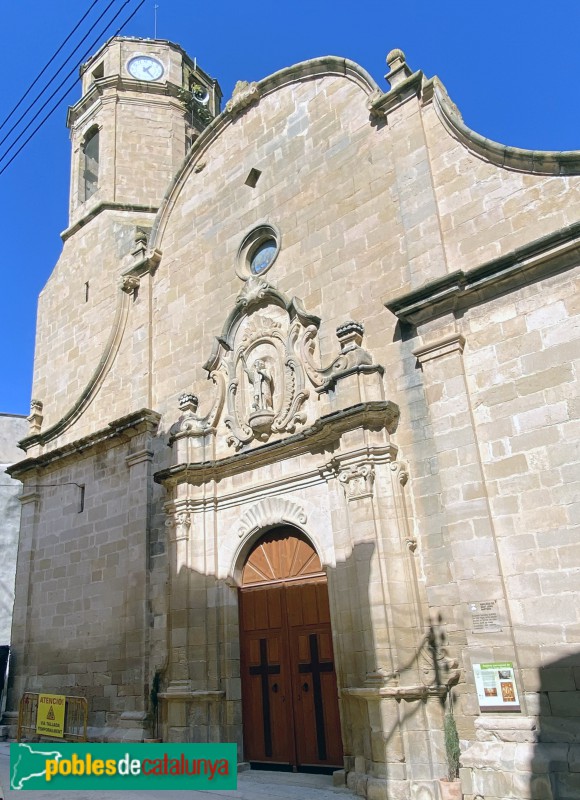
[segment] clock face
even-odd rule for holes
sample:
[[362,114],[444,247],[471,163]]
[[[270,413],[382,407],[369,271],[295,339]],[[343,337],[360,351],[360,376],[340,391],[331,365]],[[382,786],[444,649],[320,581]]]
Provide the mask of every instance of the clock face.
[[148,56],[136,56],[129,61],[128,66],[129,73],[135,78],[139,80],[154,81],[160,79],[164,72],[163,65],[155,58]]

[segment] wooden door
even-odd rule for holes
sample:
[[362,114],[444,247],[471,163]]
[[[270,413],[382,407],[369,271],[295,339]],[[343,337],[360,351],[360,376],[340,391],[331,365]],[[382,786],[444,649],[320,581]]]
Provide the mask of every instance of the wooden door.
[[342,766],[342,748],[326,579],[317,555],[310,544],[294,530],[286,528],[277,530],[262,538],[251,552],[243,572],[240,594],[240,625],[243,719],[245,756],[248,761],[299,767]]
[[252,761],[263,761],[283,764],[292,762],[294,739],[290,679],[284,623],[283,586],[274,587],[257,589],[240,594],[241,647],[242,693],[245,758]]

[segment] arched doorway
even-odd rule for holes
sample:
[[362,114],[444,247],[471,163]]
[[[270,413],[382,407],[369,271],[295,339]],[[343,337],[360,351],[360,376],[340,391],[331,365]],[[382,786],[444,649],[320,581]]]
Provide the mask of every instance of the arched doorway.
[[320,769],[326,767],[342,767],[342,747],[326,576],[317,553],[304,535],[292,527],[279,527],[262,536],[252,548],[244,565],[239,593],[243,723],[245,758],[256,766],[275,765],[297,769]]

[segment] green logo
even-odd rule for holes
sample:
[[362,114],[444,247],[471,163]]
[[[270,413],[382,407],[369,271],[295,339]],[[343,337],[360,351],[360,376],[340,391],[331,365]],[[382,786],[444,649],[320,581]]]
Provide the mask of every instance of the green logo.
[[237,788],[237,749],[235,744],[190,744],[26,743],[12,743],[10,747],[10,789],[15,790],[154,790],[228,790]]

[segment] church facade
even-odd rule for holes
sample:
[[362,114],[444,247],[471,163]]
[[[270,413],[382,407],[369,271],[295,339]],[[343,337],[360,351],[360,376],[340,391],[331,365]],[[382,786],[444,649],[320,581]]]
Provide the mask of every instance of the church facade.
[[30,429],[23,459],[10,470],[23,484],[8,720],[13,722],[22,692],[49,691],[88,697],[91,738],[136,741],[157,734],[165,741],[237,741],[240,760],[257,766],[334,769],[350,788],[369,798],[437,799],[447,772],[444,717],[452,713],[462,742],[461,785],[464,798],[577,798],[580,653],[578,506],[578,294],[580,251],[580,153],[529,152],[493,143],[467,128],[439,80],[410,69],[401,50],[389,52],[385,88],[347,58],[325,57],[293,66],[256,83],[239,83],[220,113],[221,88],[174,43],[121,37],[108,42],[82,69],[82,99],[68,111],[72,145],[70,222],[59,261],[40,297]]

